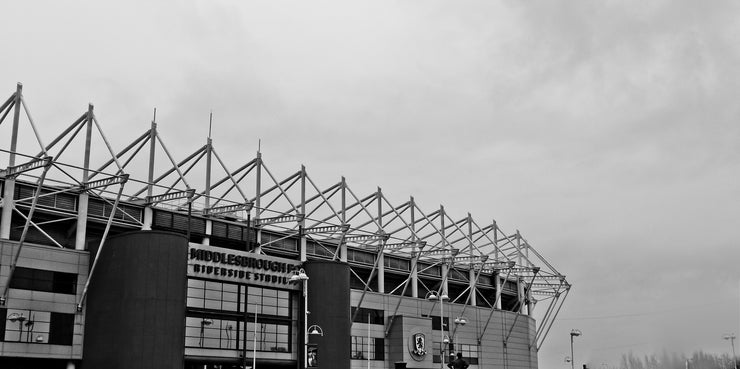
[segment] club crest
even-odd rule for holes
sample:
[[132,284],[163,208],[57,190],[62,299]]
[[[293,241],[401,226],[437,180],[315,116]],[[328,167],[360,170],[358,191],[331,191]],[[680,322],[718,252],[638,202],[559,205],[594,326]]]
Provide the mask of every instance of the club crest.
[[416,333],[411,336],[410,349],[413,358],[417,360],[421,360],[427,353],[426,348],[426,341],[424,333]]

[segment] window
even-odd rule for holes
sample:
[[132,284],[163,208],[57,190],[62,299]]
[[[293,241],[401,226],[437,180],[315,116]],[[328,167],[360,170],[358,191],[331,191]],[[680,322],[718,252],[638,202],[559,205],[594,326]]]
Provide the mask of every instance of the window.
[[352,322],[361,323],[367,323],[370,318],[370,324],[384,325],[384,310],[379,310],[364,308],[359,308],[359,312],[355,315],[355,311],[358,310],[356,307],[351,307],[351,315],[356,317]]
[[322,244],[312,241],[308,241],[306,245],[306,250],[307,254],[326,257],[333,257],[338,247],[332,245]]
[[[238,308],[239,302],[239,296],[240,288],[243,292],[244,287],[235,284],[207,281],[195,279],[188,279],[188,288],[187,307],[234,312],[243,310]],[[241,306],[244,306],[242,301]]]
[[20,267],[16,267],[13,274],[13,278],[10,284],[10,288],[49,292],[76,295],[77,279],[77,274],[35,269]]
[[258,351],[289,352],[289,326],[284,324],[262,323],[258,321],[256,327],[254,322],[247,322],[247,347],[249,351],[254,349],[255,334],[257,343],[256,350]]
[[5,313],[2,315],[5,321],[3,340],[10,342],[21,342],[43,344],[72,345],[72,341],[74,329],[74,314],[69,314],[52,312],[28,310],[12,309],[3,309]]
[[253,313],[287,317],[290,315],[290,305],[289,292],[287,291],[265,288],[253,287],[249,287],[247,300],[248,304],[247,311]]
[[[422,315],[424,317],[428,317],[432,318],[432,329],[435,330],[441,330],[440,321],[440,316]],[[449,319],[450,318],[447,317],[443,318],[443,320],[445,330],[449,330]]]
[[478,365],[478,346],[474,345],[464,344],[456,344],[457,352],[462,353],[464,359],[471,365]]
[[360,360],[384,360],[384,338],[370,338],[362,336],[351,336],[350,346],[351,359]]
[[49,338],[49,344],[72,345],[72,341],[74,330],[74,323],[75,315],[63,313],[51,312],[51,316]]
[[441,266],[437,265],[434,265],[426,263],[419,262],[417,267],[418,271],[418,273],[427,275],[440,276],[441,278]]
[[347,259],[349,262],[353,262],[371,265],[373,265],[375,261],[375,254],[373,253],[360,251],[356,250],[348,249],[347,252]]
[[237,321],[233,320],[204,318],[190,317],[186,317],[185,344],[188,347],[196,347],[222,349],[238,349],[237,344]]
[[469,277],[467,273],[454,268],[450,268],[448,274],[448,278],[458,280],[464,281],[468,281],[468,277]]
[[389,268],[394,269],[406,271],[410,271],[410,261],[404,259],[388,256],[384,256],[384,265]]
[[274,234],[268,233],[263,231],[261,235],[261,244],[265,247],[271,247],[273,248],[291,251],[298,251],[297,240],[288,236]]

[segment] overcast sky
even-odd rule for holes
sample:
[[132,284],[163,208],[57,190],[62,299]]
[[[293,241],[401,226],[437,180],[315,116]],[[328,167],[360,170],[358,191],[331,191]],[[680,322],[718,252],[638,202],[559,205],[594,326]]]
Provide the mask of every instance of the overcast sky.
[[24,83],[24,96],[47,142],[94,103],[96,115],[118,149],[147,129],[155,106],[161,133],[179,159],[205,143],[209,111],[214,111],[213,140],[232,169],[253,158],[259,141],[266,162],[279,178],[288,176],[305,164],[314,181],[327,187],[344,175],[355,192],[367,195],[378,186],[399,203],[414,195],[422,208],[434,210],[442,203],[455,219],[470,212],[478,219],[496,219],[505,230],[517,230],[575,285],[539,356],[541,369],[564,369],[572,327],[584,332],[576,341],[576,362],[617,364],[622,352],[694,351],[729,352],[723,333],[740,333],[740,70],[740,3],[729,1],[217,1],[120,1],[110,5],[100,1],[5,1],[0,14],[0,99],[14,92],[16,82]]

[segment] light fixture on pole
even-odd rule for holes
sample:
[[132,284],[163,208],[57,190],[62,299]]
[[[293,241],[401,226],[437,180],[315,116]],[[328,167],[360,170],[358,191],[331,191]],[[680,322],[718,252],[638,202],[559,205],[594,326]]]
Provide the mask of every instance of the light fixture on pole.
[[736,337],[734,333],[730,333],[732,334],[727,334],[722,337],[726,340],[727,340],[731,341],[731,344],[733,356],[734,369],[738,369],[737,360],[735,350],[734,341]]
[[454,320],[454,324],[456,325],[455,330],[453,336],[453,343],[458,349],[455,351],[459,352],[459,348],[459,344],[456,338],[457,328],[458,330],[459,326],[463,326],[468,323],[467,322],[467,318],[463,317],[456,317]]
[[582,335],[581,331],[577,329],[572,329],[570,333],[571,354],[571,368],[574,369],[575,356],[574,355],[574,346],[573,341],[574,343],[574,337],[576,337]]
[[[309,334],[316,334],[309,332],[309,328],[307,322],[309,312],[307,304],[308,302],[307,296],[308,290],[308,280],[309,278],[304,269],[300,268],[299,270],[294,270],[292,275],[289,280],[295,283],[301,282],[303,284],[302,288],[303,292],[304,318],[304,327],[303,331],[304,335],[304,368],[308,368],[308,344]],[[323,337],[323,331],[320,330],[320,327],[316,326]]]
[[448,336],[445,334],[444,319],[444,301],[449,300],[449,296],[443,293],[439,295],[434,291],[429,291],[425,297],[427,300],[436,302],[438,299],[440,303],[440,318],[441,340],[441,348],[440,352],[441,360],[441,368],[444,369],[445,365],[445,346],[449,344],[450,341]]

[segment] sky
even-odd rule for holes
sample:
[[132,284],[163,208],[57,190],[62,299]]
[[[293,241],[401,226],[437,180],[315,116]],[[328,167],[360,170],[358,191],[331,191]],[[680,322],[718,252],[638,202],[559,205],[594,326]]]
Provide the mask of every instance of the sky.
[[575,339],[576,363],[618,365],[621,353],[730,352],[724,333],[740,333],[740,102],[740,3],[732,1],[432,1],[137,1],[46,1],[5,2],[0,13],[0,99],[11,95],[20,81],[35,122],[46,129],[46,142],[85,112],[90,101],[114,146],[121,148],[149,128],[155,106],[160,131],[175,156],[180,158],[206,143],[209,115],[213,111],[213,140],[225,161],[235,168],[253,158],[259,147],[268,166],[279,177],[287,177],[305,164],[314,181],[327,187],[344,175],[355,193],[369,194],[378,186],[399,204],[413,195],[422,208],[435,209],[441,204],[456,219],[470,212],[478,219],[495,219],[505,230],[517,230],[574,285],[539,355],[540,369],[566,369],[572,328],[584,333]]

